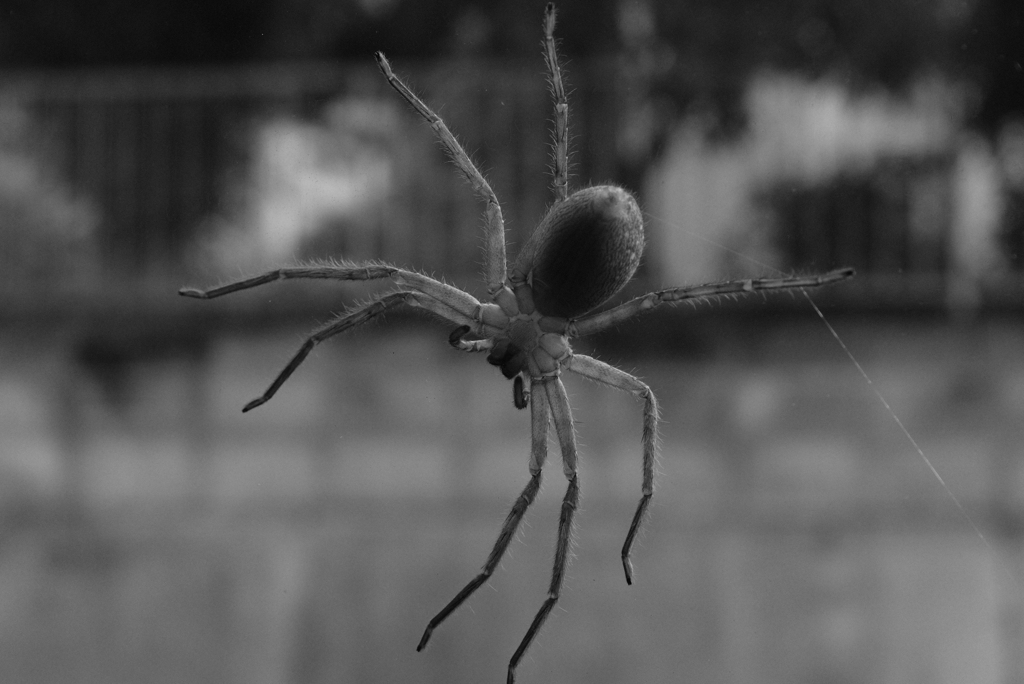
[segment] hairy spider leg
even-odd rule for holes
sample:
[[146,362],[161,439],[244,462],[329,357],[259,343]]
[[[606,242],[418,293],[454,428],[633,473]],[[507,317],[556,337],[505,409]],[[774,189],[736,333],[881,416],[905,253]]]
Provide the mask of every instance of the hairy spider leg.
[[361,281],[390,278],[400,285],[423,293],[445,304],[465,317],[475,318],[480,311],[481,304],[475,297],[459,289],[420,273],[403,269],[384,263],[344,263],[323,265],[290,267],[277,269],[252,277],[243,279],[205,290],[194,288],[180,288],[179,295],[201,299],[211,299],[280,280],[297,279],[329,279],[347,281]]
[[371,319],[391,307],[401,303],[425,309],[478,335],[489,337],[498,333],[508,320],[495,304],[482,305],[473,295],[422,274],[382,263],[356,263],[282,268],[206,290],[194,288],[181,288],[179,295],[202,299],[211,299],[280,280],[293,279],[331,279],[349,281],[358,281],[391,278],[397,285],[411,288],[414,292],[402,291],[389,293],[357,309],[346,312],[311,335],[276,378],[264,394],[245,405],[244,413],[267,402],[306,358],[314,346],[334,335]]
[[384,54],[378,50],[375,55],[378,66],[393,88],[428,122],[451,159],[469,182],[476,195],[486,203],[485,216],[485,278],[488,291],[493,296],[504,286],[506,271],[506,253],[502,212],[496,195],[488,182],[440,117],[435,113],[396,76]]
[[657,401],[650,387],[634,376],[599,360],[580,354],[575,354],[568,359],[565,365],[568,370],[595,381],[630,393],[644,400],[642,438],[643,455],[642,466],[642,495],[635,512],[622,548],[621,557],[627,583],[632,585],[632,564],[630,558],[631,548],[644,518],[653,493],[654,467],[657,452],[659,412]]
[[779,278],[768,278],[727,281],[702,285],[673,288],[649,293],[604,311],[585,316],[569,323],[567,334],[571,337],[583,336],[595,333],[616,325],[640,313],[667,302],[671,303],[687,300],[696,300],[732,294],[744,294],[757,291],[818,287],[848,279],[856,272],[851,268],[841,268],[820,275]]
[[243,412],[247,412],[267,402],[278,390],[304,360],[316,345],[324,340],[345,330],[365,322],[378,315],[389,308],[405,302],[408,293],[396,291],[353,311],[348,312],[309,336],[298,351],[261,396],[248,402],[243,408]]
[[[474,334],[485,334],[483,328],[489,328],[492,334],[498,330],[492,326],[487,326],[488,322],[504,326],[508,320],[506,316],[500,312],[497,306],[492,304],[484,305],[469,293],[420,273],[413,271],[399,269],[392,279],[400,286],[421,292],[453,309],[464,317],[474,321],[473,330]],[[493,318],[491,314],[498,317]],[[480,322],[479,326],[474,324]]]
[[[549,2],[546,6],[544,22],[545,36],[543,43],[545,60],[549,73],[549,83],[555,103],[555,116],[553,136],[553,188],[557,203],[564,201],[568,195],[568,135],[567,131],[568,105],[554,38],[554,31],[556,20],[556,12],[554,4]],[[535,310],[532,289],[528,283],[529,273],[536,256],[537,244],[534,240],[528,240],[518,255],[508,274],[509,282],[513,290],[520,313],[527,315],[533,314]]]
[[391,265],[374,263],[375,264],[354,264],[320,265],[290,267],[275,269],[259,275],[230,282],[224,285],[204,290],[196,288],[180,288],[179,295],[201,299],[211,299],[280,280],[293,279],[326,279],[360,281],[393,277],[400,269]]
[[[547,597],[534,618],[521,642],[511,658],[508,669],[507,684],[515,682],[515,670],[519,662],[559,599],[569,556],[573,518],[578,505],[579,491],[577,472],[577,449],[570,407],[564,386],[557,375],[543,377],[543,388],[546,394],[559,443],[563,460],[563,470],[569,482],[561,507],[552,576]],[[533,401],[540,393],[536,392]]]
[[[531,413],[532,437],[529,469],[531,479],[517,499],[502,525],[497,539],[480,573],[463,588],[441,611],[430,620],[416,648],[417,652],[423,650],[435,628],[439,625],[480,587],[493,573],[506,551],[518,528],[527,509],[533,502],[541,484],[541,473],[547,454],[549,411],[547,398],[544,391],[534,391]],[[536,389],[541,380],[535,380],[531,382],[531,389]]]
[[363,324],[395,306],[405,304],[429,311],[451,322],[464,324],[469,323],[478,324],[444,303],[434,299],[424,293],[399,291],[386,294],[358,308],[345,312],[309,336],[297,352],[261,396],[247,403],[242,410],[247,412],[269,401],[304,360],[316,345],[325,340],[358,325]]
[[549,83],[555,102],[555,116],[553,136],[553,188],[557,201],[564,201],[568,195],[568,136],[567,131],[568,105],[554,39],[554,32],[556,20],[555,4],[550,2],[545,7],[544,28],[545,36],[544,40],[545,58],[549,73]]

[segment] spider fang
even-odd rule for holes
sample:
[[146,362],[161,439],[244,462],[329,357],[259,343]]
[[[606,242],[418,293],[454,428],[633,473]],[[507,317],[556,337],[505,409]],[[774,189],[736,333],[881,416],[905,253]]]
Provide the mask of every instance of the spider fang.
[[464,336],[471,332],[471,327],[467,325],[463,325],[453,330],[449,337],[449,344],[457,349],[459,349]]
[[513,396],[514,404],[517,409],[525,409],[528,405],[530,394],[524,390],[524,382],[521,374],[514,377],[513,390]]

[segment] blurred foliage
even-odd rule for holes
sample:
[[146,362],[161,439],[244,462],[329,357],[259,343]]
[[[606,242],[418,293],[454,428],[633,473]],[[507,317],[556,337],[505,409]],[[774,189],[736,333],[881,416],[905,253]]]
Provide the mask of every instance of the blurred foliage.
[[5,66],[51,66],[55,67],[116,64],[207,62],[251,59],[262,54],[263,35],[271,21],[272,2],[239,0],[180,0],[176,2],[133,2],[129,0],[93,0],[87,3],[76,0],[4,0],[0,14],[0,59]]
[[[740,96],[750,72],[765,67],[840,78],[854,87],[878,84],[897,90],[921,73],[939,71],[977,83],[975,124],[990,130],[1011,113],[1024,111],[1024,5],[1018,0],[773,0],[560,0],[559,38],[568,58],[623,54],[643,65],[645,82],[679,108],[709,107],[727,130],[742,123]],[[466,0],[232,0],[139,3],[128,0],[46,0],[6,0],[0,16],[0,63],[10,66],[54,66],[138,63],[192,63],[319,58],[365,59],[373,50],[382,49],[395,56],[424,58],[458,55],[520,59],[537,58],[544,0],[489,2]]]
[[39,138],[26,111],[15,106],[3,105],[0,109],[0,234],[0,292],[29,287],[38,291],[53,287],[80,284],[95,276],[98,266],[93,239],[98,221],[98,212],[87,200],[77,195],[49,172],[41,154],[31,142]]
[[659,90],[671,92],[674,101],[689,106],[711,107],[726,132],[738,128],[743,122],[742,92],[752,71],[769,68],[802,73],[812,78],[828,76],[846,83],[853,90],[881,85],[896,91],[908,85],[914,77],[935,70],[951,71],[958,56],[954,47],[971,19],[968,3],[922,2],[915,0],[779,0],[766,4],[746,0],[690,1],[657,3],[657,34],[672,53],[673,66],[667,70]]
[[960,47],[960,58],[964,60],[965,75],[978,85],[978,105],[973,117],[972,124],[991,134],[1010,119],[1024,117],[1024,4],[1019,0],[982,0],[965,29],[966,34]]
[[[134,63],[196,63],[262,59],[315,58],[365,58],[379,48],[395,55],[425,57],[467,52],[490,55],[534,57],[539,48],[543,1],[476,3],[465,0],[258,0],[230,0],[139,3],[128,0],[95,0],[87,4],[76,0],[6,0],[0,10],[0,59],[7,66],[68,66]],[[558,30],[561,38],[571,53],[615,50],[615,0],[566,0],[558,5],[564,19]]]

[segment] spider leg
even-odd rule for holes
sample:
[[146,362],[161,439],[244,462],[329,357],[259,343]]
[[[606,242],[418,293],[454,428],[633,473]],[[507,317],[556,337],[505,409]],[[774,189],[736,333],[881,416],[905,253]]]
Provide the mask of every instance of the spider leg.
[[[554,101],[555,115],[553,136],[552,157],[553,188],[557,203],[565,200],[568,195],[568,134],[567,129],[568,105],[554,37],[556,18],[555,3],[549,2],[545,9],[544,26],[545,36],[543,44],[545,61],[549,72],[549,83]],[[532,291],[527,282],[536,254],[537,246],[535,242],[528,240],[518,255],[509,274],[509,279],[522,313],[531,314],[534,310]]]
[[395,75],[388,61],[382,52],[376,52],[375,56],[378,66],[392,87],[428,122],[450,157],[470,184],[473,190],[486,204],[485,217],[485,277],[488,290],[492,295],[503,287],[506,271],[506,255],[502,212],[495,193],[483,175],[476,167],[469,156],[441,119]]
[[[211,299],[280,280],[297,279],[328,279],[348,281],[361,281],[392,278],[398,285],[424,293],[441,302],[468,318],[476,317],[482,305],[475,297],[457,288],[420,273],[403,269],[385,263],[337,264],[291,267],[282,268],[206,290],[194,288],[183,288],[178,291],[180,295],[193,298]],[[496,307],[490,306],[494,311],[487,311],[486,319],[492,323],[504,324]]]
[[344,313],[309,336],[297,352],[261,396],[247,403],[243,408],[243,412],[247,412],[269,401],[304,360],[316,345],[325,340],[344,331],[368,321],[393,307],[403,303],[422,308],[457,323],[477,323],[460,313],[422,293],[400,291],[387,294],[367,304]]
[[643,446],[642,483],[642,495],[635,512],[621,552],[621,556],[627,584],[632,584],[632,565],[630,559],[630,551],[649,504],[653,491],[654,466],[657,448],[657,429],[659,414],[656,398],[650,388],[644,383],[634,376],[599,360],[583,355],[575,354],[565,363],[568,370],[600,383],[629,392],[644,401],[642,441]]
[[545,58],[549,73],[549,82],[555,102],[555,129],[553,133],[553,187],[557,201],[565,200],[568,193],[568,138],[567,129],[568,105],[557,54],[554,33],[556,18],[555,4],[550,2],[546,5],[544,18],[545,36],[544,42]]
[[[508,317],[496,304],[484,304],[468,293],[453,286],[417,272],[398,269],[393,278],[398,285],[421,292],[442,303],[467,319],[478,321],[485,326],[493,326],[504,327],[508,322]],[[478,326],[474,323],[474,332],[479,333]]]
[[[561,508],[553,571],[547,598],[534,618],[527,632],[512,657],[508,666],[507,684],[513,684],[515,677],[515,669],[558,600],[568,562],[573,517],[578,504],[579,497],[576,444],[570,408],[564,386],[556,375],[542,380],[560,445],[563,459],[563,469],[569,483]],[[535,405],[541,392],[534,392],[533,398]],[[536,379],[531,385],[536,386]]]
[[393,277],[402,270],[387,264],[372,263],[370,264],[348,264],[289,267],[277,269],[252,277],[239,280],[217,287],[206,290],[194,288],[180,288],[179,295],[201,299],[210,299],[280,280],[293,279],[327,279],[359,281]]
[[[426,645],[434,629],[440,624],[490,577],[506,551],[527,509],[533,501],[540,487],[542,467],[547,456],[548,416],[548,404],[543,392],[538,392],[535,396],[541,399],[534,401],[531,417],[532,421],[532,433],[531,456],[529,467],[531,478],[511,509],[502,526],[497,539],[480,573],[463,588],[441,611],[430,620],[416,649],[421,652]],[[533,381],[533,385],[541,381]]]
[[854,275],[854,268],[841,268],[820,275],[779,278],[768,278],[727,281],[696,286],[673,288],[649,293],[602,312],[583,317],[570,323],[567,334],[571,337],[589,335],[616,325],[642,312],[647,311],[663,303],[671,303],[687,300],[703,299],[732,294],[744,294],[757,291],[817,287],[845,280]]

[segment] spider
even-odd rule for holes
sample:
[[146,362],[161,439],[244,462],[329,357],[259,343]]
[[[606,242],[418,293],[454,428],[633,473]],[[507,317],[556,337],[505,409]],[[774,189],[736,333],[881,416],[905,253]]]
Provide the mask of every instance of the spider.
[[549,428],[553,422],[568,486],[561,505],[553,569],[548,593],[508,664],[507,683],[514,682],[516,668],[559,599],[567,563],[573,519],[578,503],[577,448],[571,411],[560,375],[565,370],[634,395],[643,402],[641,495],[622,545],[621,558],[627,584],[632,584],[631,549],[653,495],[659,406],[650,387],[635,376],[592,357],[572,352],[570,339],[600,332],[661,304],[767,290],[815,287],[851,278],[854,270],[847,268],[813,276],[738,280],[655,291],[593,314],[635,275],[644,245],[643,216],[634,196],[616,185],[599,185],[568,192],[567,132],[568,107],[554,37],[556,11],[550,2],[545,9],[543,49],[555,109],[552,177],[555,200],[509,269],[507,262],[501,206],[492,188],[439,116],[400,80],[381,51],[374,58],[389,83],[430,125],[448,155],[485,205],[484,275],[489,299],[483,302],[468,293],[423,274],[381,262],[339,262],[282,268],[210,289],[182,288],[182,296],[209,299],[285,279],[392,280],[398,288],[341,314],[310,335],[264,393],[243,406],[244,413],[269,401],[317,344],[401,305],[421,309],[457,325],[449,337],[450,345],[464,352],[487,352],[487,360],[512,382],[513,404],[519,409],[531,408],[532,439],[529,466],[530,479],[514,503],[479,574],[430,620],[416,648],[423,651],[433,632],[492,575],[540,488],[542,470],[547,454]]

